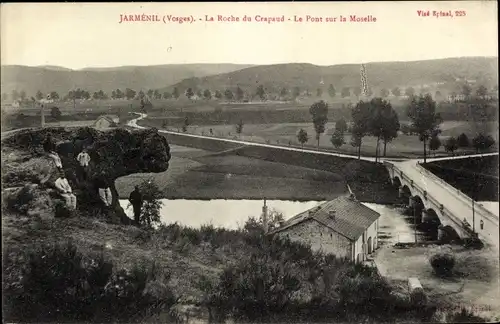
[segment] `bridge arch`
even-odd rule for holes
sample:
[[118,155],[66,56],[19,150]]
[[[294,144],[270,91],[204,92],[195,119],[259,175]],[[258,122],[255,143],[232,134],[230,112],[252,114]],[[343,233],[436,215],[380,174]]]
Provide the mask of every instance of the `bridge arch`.
[[394,177],[392,182],[393,184],[396,188],[400,188],[402,185],[402,183],[399,177],[397,176],[395,177]]
[[416,195],[410,198],[410,206],[412,210],[413,208],[413,214],[415,218],[415,223],[418,224],[422,223],[422,212],[426,209],[425,206],[424,202],[420,196]]
[[437,212],[432,208],[428,208],[423,211],[422,216],[422,226],[429,234],[432,240],[437,240],[439,235],[438,234],[439,230],[438,232],[439,227],[443,225],[441,221]]

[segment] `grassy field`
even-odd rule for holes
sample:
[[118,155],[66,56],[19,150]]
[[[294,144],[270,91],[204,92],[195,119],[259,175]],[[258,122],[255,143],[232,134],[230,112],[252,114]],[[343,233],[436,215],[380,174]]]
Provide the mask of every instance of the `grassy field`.
[[[302,128],[309,134],[309,140],[303,147],[311,149],[317,148],[314,129],[312,123],[284,123],[278,124],[275,123],[271,124],[250,124],[244,125],[241,134],[237,134],[235,125],[193,125],[188,127],[187,133],[202,135],[210,135],[210,129],[212,129],[213,136],[263,143],[275,144],[289,146],[301,146],[297,139],[297,133]],[[419,141],[418,136],[399,134],[397,138],[387,144],[386,157],[406,157],[413,158],[423,156],[423,143]],[[446,152],[444,148],[444,143],[449,136],[457,136],[463,132],[472,138],[473,134],[472,129],[467,122],[449,121],[451,122],[444,122],[441,126],[442,132],[441,140],[443,145],[437,151],[432,151],[430,155],[437,156],[447,156],[452,154]],[[320,137],[319,148],[342,153],[357,155],[357,148],[350,145],[351,138],[351,134],[345,134],[345,144],[336,150],[330,142],[331,136],[335,129],[335,122],[329,122],[326,126],[326,132]],[[361,154],[367,156],[375,156],[376,138],[372,136],[364,136],[361,148]],[[139,124],[177,131],[181,131],[180,127],[162,127],[162,124],[154,119],[148,119],[139,122]],[[469,149],[460,149],[455,152],[456,154],[465,153],[471,153],[475,151],[471,148]],[[488,127],[493,135],[493,128],[495,123],[490,123]],[[380,154],[383,154],[383,144],[381,143],[379,150]]]
[[127,198],[134,185],[139,183],[146,178],[152,178],[160,187],[166,199],[260,199],[305,200],[321,200],[332,199],[341,194],[347,193],[347,187],[343,176],[339,174],[280,163],[265,161],[259,159],[233,155],[218,155],[211,152],[193,148],[189,148],[172,145],[171,150],[172,157],[168,171],[156,174],[139,174],[131,175],[117,179],[116,188],[121,198]]

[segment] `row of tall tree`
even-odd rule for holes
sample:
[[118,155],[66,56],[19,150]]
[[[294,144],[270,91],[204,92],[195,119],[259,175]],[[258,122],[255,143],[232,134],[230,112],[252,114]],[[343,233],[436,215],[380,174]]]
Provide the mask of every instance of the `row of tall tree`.
[[[385,157],[387,144],[397,137],[401,127],[397,113],[389,102],[379,96],[368,101],[359,101],[353,108],[351,112],[352,125],[351,129],[351,145],[358,148],[358,158],[360,158],[362,142],[365,136],[374,136],[376,140],[376,161],[379,157],[379,145],[383,143],[383,153]],[[438,136],[441,132],[440,124],[444,121],[436,110],[436,102],[430,94],[411,96],[406,111],[407,115],[411,122],[409,133],[419,135],[419,140],[423,143],[424,163],[426,163],[428,144],[430,150],[436,150],[442,145]],[[490,148],[495,142],[493,138],[482,133],[485,124],[488,120],[487,110],[488,102],[478,95],[474,98],[470,98],[469,102],[472,111],[473,123],[482,125],[477,133],[478,134],[472,141],[474,146],[478,151]],[[321,100],[311,105],[310,110],[318,148],[320,136],[325,132],[325,126],[328,121],[328,105],[325,101]],[[344,135],[348,128],[347,122],[341,119],[336,122],[335,129],[332,134],[331,143],[338,148],[345,144]],[[470,147],[470,142],[466,135],[462,134],[457,138],[451,137],[445,142],[445,150],[452,153],[460,147]],[[300,129],[297,135],[298,142],[304,145],[309,139],[306,130]]]

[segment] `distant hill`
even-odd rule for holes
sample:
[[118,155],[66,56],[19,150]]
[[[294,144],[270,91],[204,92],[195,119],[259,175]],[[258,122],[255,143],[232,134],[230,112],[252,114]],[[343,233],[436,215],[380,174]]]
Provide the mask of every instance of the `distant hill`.
[[[327,66],[320,66],[302,63],[295,63],[291,64],[283,64],[256,66],[224,74],[201,77],[190,78],[167,88],[171,90],[175,87],[184,92],[187,88],[200,89],[223,90],[227,88],[235,89],[238,85],[247,92],[254,93],[258,85],[263,84],[268,92],[278,92],[284,87],[290,91],[293,87],[298,87],[303,91],[307,89],[314,94],[317,88],[322,88],[325,93],[331,83],[335,87],[338,95],[342,87],[360,87],[360,64],[350,64]],[[403,88],[410,86],[417,88],[423,85],[431,87],[440,87],[444,84],[457,86],[462,80],[473,80],[478,84],[497,85],[498,62],[496,57],[463,57],[420,61],[371,63],[365,63],[368,82],[375,94],[383,88],[391,89],[396,86]]]
[[2,93],[10,94],[14,89],[19,91],[24,90],[28,96],[33,96],[39,90],[45,93],[55,91],[62,95],[67,94],[72,88],[80,88],[92,92],[102,90],[108,93],[117,88],[123,90],[128,87],[137,90],[157,89],[171,85],[188,78],[199,77],[230,72],[249,67],[253,65],[223,64],[179,64],[177,65],[133,66],[102,68],[89,68],[81,70],[73,70],[56,66],[46,66],[34,67],[11,65],[1,67],[1,83]]

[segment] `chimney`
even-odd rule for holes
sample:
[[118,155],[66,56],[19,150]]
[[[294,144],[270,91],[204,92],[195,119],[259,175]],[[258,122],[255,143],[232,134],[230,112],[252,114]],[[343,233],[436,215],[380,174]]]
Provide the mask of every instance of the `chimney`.
[[328,214],[329,214],[329,218],[334,221],[335,221],[336,213],[336,211],[334,210],[330,210]]

